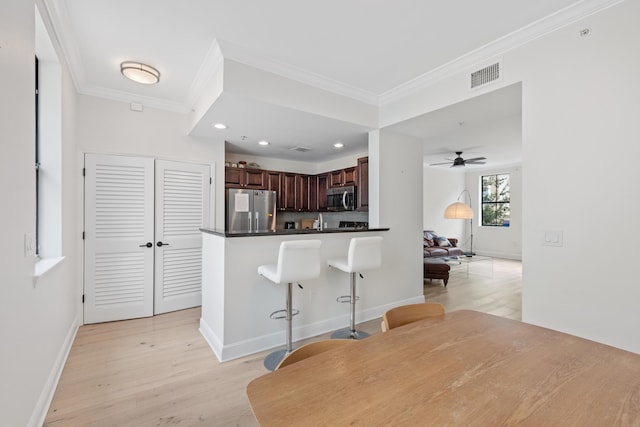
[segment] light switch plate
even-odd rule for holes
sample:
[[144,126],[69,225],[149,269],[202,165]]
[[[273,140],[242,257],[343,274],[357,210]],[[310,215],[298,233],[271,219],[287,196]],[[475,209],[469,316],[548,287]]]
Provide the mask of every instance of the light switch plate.
[[563,246],[563,232],[559,230],[545,230],[543,236],[543,240],[542,244],[545,246],[554,246],[559,247]]
[[35,250],[35,241],[34,234],[32,233],[26,233],[24,236],[24,255],[25,257],[30,256],[34,256],[36,251]]

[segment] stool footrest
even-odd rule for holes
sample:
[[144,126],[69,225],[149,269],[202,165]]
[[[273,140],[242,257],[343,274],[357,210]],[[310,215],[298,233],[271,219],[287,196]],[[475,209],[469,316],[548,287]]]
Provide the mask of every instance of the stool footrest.
[[[281,309],[273,312],[268,316],[272,319],[286,319],[287,317],[287,310],[285,309]],[[292,317],[297,315],[299,314],[299,310],[297,309],[293,309],[292,312]]]
[[[350,303],[351,301],[351,296],[349,295],[342,295],[344,296],[337,297],[336,300],[337,302],[342,303]],[[357,301],[361,298],[358,296],[356,296],[356,301]]]

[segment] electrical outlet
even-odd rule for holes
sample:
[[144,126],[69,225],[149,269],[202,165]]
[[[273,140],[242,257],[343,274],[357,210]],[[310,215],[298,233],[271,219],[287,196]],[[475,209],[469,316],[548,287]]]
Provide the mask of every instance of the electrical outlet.
[[25,257],[30,256],[34,256],[36,252],[35,249],[35,241],[34,234],[32,233],[26,233],[24,236],[24,255]]

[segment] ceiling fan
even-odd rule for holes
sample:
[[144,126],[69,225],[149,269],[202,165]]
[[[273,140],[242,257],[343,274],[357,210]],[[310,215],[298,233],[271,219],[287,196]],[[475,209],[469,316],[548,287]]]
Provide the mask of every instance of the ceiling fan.
[[450,164],[450,167],[464,166],[467,164],[485,164],[486,157],[479,157],[468,159],[464,159],[461,157],[462,151],[456,151],[457,158],[451,160],[450,158],[448,162],[437,163],[431,164],[429,166]]

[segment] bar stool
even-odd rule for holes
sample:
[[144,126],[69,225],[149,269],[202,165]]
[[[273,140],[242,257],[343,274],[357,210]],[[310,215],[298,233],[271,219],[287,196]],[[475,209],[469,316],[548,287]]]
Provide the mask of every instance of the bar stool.
[[299,241],[289,241],[281,242],[279,250],[277,265],[262,265],[258,267],[258,274],[266,278],[276,284],[287,283],[286,300],[286,309],[272,312],[270,316],[273,319],[286,319],[287,326],[286,331],[286,349],[277,350],[269,354],[264,361],[264,366],[272,372],[282,359],[292,351],[292,317],[300,312],[292,308],[292,282],[298,282],[308,279],[314,279],[319,277],[321,268],[320,261],[321,240],[301,240]]
[[335,259],[328,260],[328,265],[351,274],[351,278],[350,295],[345,295],[337,298],[336,302],[351,303],[350,316],[350,327],[336,331],[332,334],[331,338],[343,338],[360,339],[369,336],[366,332],[355,330],[355,308],[356,300],[360,298],[356,296],[356,274],[366,270],[378,268],[381,266],[381,254],[382,236],[373,236],[375,237],[352,238],[349,245],[347,258]]

